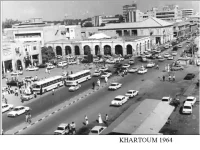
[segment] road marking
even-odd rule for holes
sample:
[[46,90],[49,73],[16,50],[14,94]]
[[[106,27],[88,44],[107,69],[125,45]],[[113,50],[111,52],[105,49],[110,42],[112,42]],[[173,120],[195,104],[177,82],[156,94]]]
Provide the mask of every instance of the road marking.
[[27,129],[27,127],[24,127],[23,130]]
[[32,125],[28,125],[27,128],[28,128]]
[[36,123],[32,123],[31,126],[35,124]]
[[37,121],[36,121],[35,124],[39,122]]
[[39,121],[43,120],[41,119],[37,120]]

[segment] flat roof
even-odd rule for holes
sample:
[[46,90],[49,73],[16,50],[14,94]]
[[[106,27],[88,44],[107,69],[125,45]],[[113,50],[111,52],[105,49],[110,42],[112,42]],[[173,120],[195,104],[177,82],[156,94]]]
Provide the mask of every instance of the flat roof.
[[166,122],[166,121],[172,112],[174,108],[174,107],[169,105],[169,104],[164,103],[160,100],[150,99],[146,99],[134,110],[116,127],[112,130],[112,132],[120,134],[157,134]]
[[78,72],[77,72],[73,74],[67,75],[72,78],[83,73],[90,72],[90,70],[83,70]]
[[55,80],[63,77],[61,76],[52,76],[54,77],[50,77],[40,81],[35,82],[35,84],[40,85],[50,81]]

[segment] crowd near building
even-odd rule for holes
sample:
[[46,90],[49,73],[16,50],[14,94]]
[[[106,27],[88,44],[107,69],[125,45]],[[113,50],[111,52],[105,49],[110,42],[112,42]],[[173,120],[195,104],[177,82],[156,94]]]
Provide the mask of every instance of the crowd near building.
[[[164,6],[160,11],[157,7],[144,13],[137,9],[137,3],[132,4],[123,6],[123,16],[124,22],[119,23],[119,15],[113,16],[96,16],[92,18],[92,23],[95,27],[82,27],[79,25],[57,25],[46,23],[40,18],[33,18],[20,24],[16,24],[11,28],[4,29],[3,35],[2,56],[2,71],[5,72],[19,69],[20,68],[24,69],[30,65],[34,65],[42,63],[41,48],[45,46],[48,47],[52,47],[56,55],[87,55],[88,51],[91,51],[91,54],[96,55],[100,54],[105,55],[119,54],[124,55],[131,54],[137,56],[143,54],[144,50],[151,49],[152,46],[166,43],[174,39],[175,37],[184,36],[196,31],[199,26],[200,20],[199,15],[194,15],[193,9],[182,9],[181,11],[177,5],[172,5]],[[176,22],[183,17],[187,17],[187,20]]]

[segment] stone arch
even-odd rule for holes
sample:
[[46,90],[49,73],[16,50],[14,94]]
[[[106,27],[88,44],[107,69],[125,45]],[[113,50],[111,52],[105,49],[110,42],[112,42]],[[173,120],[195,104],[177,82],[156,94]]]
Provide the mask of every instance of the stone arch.
[[80,55],[80,51],[79,46],[76,45],[75,48],[75,55]]
[[16,62],[16,69],[19,70],[20,70],[20,67],[23,71],[22,61],[18,59]]
[[100,47],[101,46],[97,45],[95,47],[95,55],[99,55],[100,53]]
[[131,54],[132,55],[133,54],[132,47],[129,43],[126,47],[127,50],[127,54]]
[[65,55],[68,55],[72,53],[72,51],[70,46],[65,46]]
[[84,55],[87,55],[91,53],[91,50],[89,45],[85,45],[83,49],[84,49]]
[[120,45],[116,45],[115,48],[115,54],[119,55],[120,53],[123,57],[123,47]]
[[62,57],[62,48],[60,46],[56,46],[56,55],[61,55]]
[[111,51],[111,46],[109,45],[105,45],[104,48],[104,55],[111,55],[112,54]]

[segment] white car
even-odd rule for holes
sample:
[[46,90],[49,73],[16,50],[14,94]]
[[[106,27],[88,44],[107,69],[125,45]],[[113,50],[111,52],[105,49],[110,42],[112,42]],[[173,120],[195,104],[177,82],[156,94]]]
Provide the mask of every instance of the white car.
[[129,64],[132,65],[134,64],[134,60],[132,58],[130,61],[129,59]]
[[48,64],[47,69],[51,69],[55,68],[55,66],[51,64]]
[[12,111],[7,114],[8,117],[15,117],[27,112],[30,111],[30,108],[25,106],[19,106],[15,107]]
[[28,71],[38,71],[40,69],[37,67],[29,67],[25,69]]
[[5,111],[9,111],[13,109],[13,105],[12,104],[8,104],[2,103],[2,113],[7,112]]
[[171,55],[169,53],[165,53],[164,56],[166,58],[167,58]]
[[178,48],[182,48],[182,44],[181,46],[179,43]]
[[55,56],[58,58],[56,59],[61,59],[63,57],[60,55]]
[[163,57],[160,55],[157,56],[158,60],[159,59]]
[[34,81],[34,77],[30,76],[27,76],[23,79],[26,81]]
[[169,96],[168,98],[167,96],[162,98],[162,102],[165,102],[170,103],[172,100],[173,99]]
[[80,89],[81,85],[79,84],[75,84],[77,85],[73,85],[69,87],[69,91],[75,91],[79,89]]
[[184,103],[182,110],[182,113],[185,114],[192,114],[192,105],[189,103]]
[[155,66],[155,63],[153,62],[149,62],[146,67],[149,68],[151,68]]
[[93,75],[95,77],[100,76],[101,75],[101,71],[96,70]]
[[11,76],[23,75],[23,72],[22,71],[18,71],[17,72],[13,72],[12,71]]
[[169,48],[169,44],[167,44],[164,46],[167,50]]
[[111,85],[107,88],[110,90],[117,90],[115,89],[121,88],[122,84],[120,83],[111,83]]
[[125,64],[121,67],[124,68],[129,68],[131,66],[129,64]]
[[121,95],[119,95],[115,97],[114,100],[111,101],[111,105],[114,106],[121,106],[128,101],[129,97]]
[[165,58],[162,58],[162,57],[157,60],[161,62],[165,61]]
[[200,66],[200,60],[196,60],[198,61],[196,62],[197,66]]
[[166,59],[171,60],[175,59],[174,58],[173,56],[170,56]]
[[89,134],[90,135],[98,135],[102,133],[107,127],[101,126],[96,126],[92,128]]
[[54,135],[64,135],[69,133],[69,124],[65,124],[63,123],[58,126],[56,131],[54,131]]
[[75,61],[69,61],[68,64],[70,65],[77,64],[77,62]]
[[26,93],[27,94],[24,94],[21,96],[21,100],[24,101],[28,101],[34,98],[34,95],[30,93]]
[[170,55],[175,56],[177,55],[177,52],[171,52],[173,53]]
[[109,69],[107,67],[103,67],[98,70],[103,71],[105,71]]
[[146,53],[145,56],[146,57],[148,58],[152,56],[152,54]]
[[192,96],[188,96],[185,102],[186,103],[188,103],[192,105],[193,107],[196,102],[196,98]]
[[112,64],[116,63],[116,60],[112,59],[114,60],[108,59],[107,58],[106,63]]
[[145,68],[141,68],[138,70],[138,74],[142,74],[147,73],[148,70]]
[[129,97],[131,98],[134,97],[138,95],[139,91],[134,90],[130,90],[124,95]]
[[139,68],[137,67],[133,67],[127,71],[130,73],[134,73],[137,72]]
[[104,72],[101,76],[101,78],[105,78],[105,77],[109,78],[112,74],[113,73],[108,72]]

